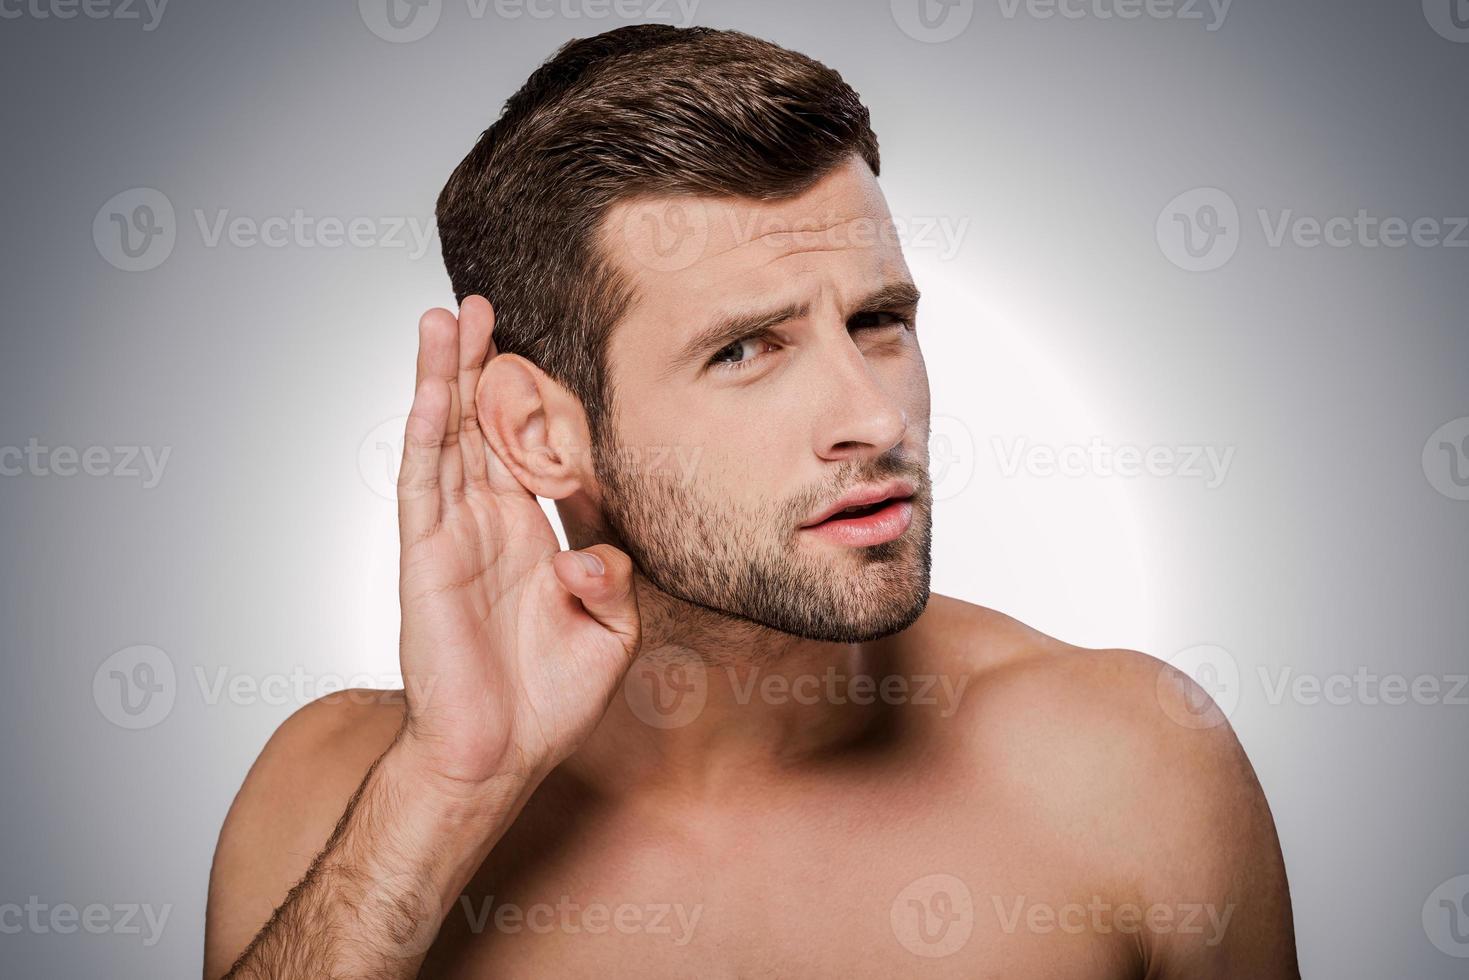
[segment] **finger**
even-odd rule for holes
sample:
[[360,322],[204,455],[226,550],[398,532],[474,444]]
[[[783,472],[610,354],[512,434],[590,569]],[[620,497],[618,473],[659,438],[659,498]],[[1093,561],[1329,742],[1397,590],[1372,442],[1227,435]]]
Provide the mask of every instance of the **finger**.
[[405,428],[404,451],[398,483],[400,535],[403,544],[407,546],[432,532],[440,518],[440,459],[449,405],[449,395],[446,387],[440,379],[429,377],[419,383]]
[[488,481],[485,443],[478,419],[476,393],[481,373],[490,351],[494,314],[491,304],[481,296],[471,295],[461,304],[458,321],[459,333],[459,364],[457,390],[459,394],[460,430],[459,440],[466,486],[484,486]]
[[600,544],[578,551],[564,551],[552,556],[553,568],[561,584],[577,597],[591,617],[621,639],[629,666],[637,653],[641,642],[640,619],[633,579],[633,564],[628,554],[609,544]]
[[451,504],[462,491],[463,483],[462,457],[458,443],[460,420],[458,391],[459,329],[457,318],[448,309],[436,308],[425,313],[419,324],[420,341],[418,371],[420,379],[434,378],[443,381],[448,387],[450,399],[439,459],[439,490],[445,504]]
[[452,350],[446,351],[446,344],[457,344],[457,318],[450,310],[440,307],[427,310],[419,320],[419,347],[417,357],[417,373],[415,385],[422,382],[425,377],[434,376],[444,377],[443,363],[446,353],[450,356],[451,363],[455,355]]

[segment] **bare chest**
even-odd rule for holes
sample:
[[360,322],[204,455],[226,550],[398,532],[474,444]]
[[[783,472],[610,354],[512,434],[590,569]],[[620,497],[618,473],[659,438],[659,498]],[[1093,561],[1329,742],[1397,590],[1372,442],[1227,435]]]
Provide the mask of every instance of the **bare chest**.
[[511,835],[449,914],[422,973],[427,977],[840,977],[1070,977],[1100,980],[1138,976],[1132,911],[1109,902],[1085,861],[1019,827],[957,821],[933,812],[832,808],[826,816],[790,821],[752,819],[741,828],[616,828],[604,834]]

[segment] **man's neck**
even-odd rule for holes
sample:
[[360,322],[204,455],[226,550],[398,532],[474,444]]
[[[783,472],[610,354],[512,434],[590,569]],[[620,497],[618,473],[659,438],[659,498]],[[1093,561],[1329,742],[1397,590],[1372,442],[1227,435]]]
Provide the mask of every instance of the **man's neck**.
[[883,724],[889,708],[879,699],[851,697],[853,677],[870,676],[880,681],[893,655],[893,642],[835,643],[801,638],[672,597],[637,576],[643,635],[642,653],[598,728],[565,765],[568,772],[610,794],[653,788],[704,799],[748,790],[752,780],[801,767],[830,763],[866,741]]

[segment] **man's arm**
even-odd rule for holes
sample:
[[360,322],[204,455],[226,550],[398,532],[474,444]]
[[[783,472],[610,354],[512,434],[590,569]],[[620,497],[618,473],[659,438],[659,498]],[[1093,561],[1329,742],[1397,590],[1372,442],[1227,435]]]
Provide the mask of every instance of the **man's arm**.
[[1026,651],[995,671],[966,704],[976,744],[1003,764],[1006,778],[1025,790],[1027,819],[1040,834],[1071,845],[1082,874],[1073,901],[1102,903],[1088,913],[1086,926],[1121,944],[1129,964],[1150,980],[1298,980],[1290,897],[1282,854],[1268,804],[1248,758],[1221,710],[1193,680],[1158,659],[1132,650],[1071,648],[1003,618],[989,633],[991,648],[998,642]]
[[1220,707],[1191,678],[1156,658],[1130,650],[1079,650],[1054,659],[1034,673],[1044,689],[1030,693],[1021,703],[1034,704],[1048,691],[1061,736],[1048,744],[1062,768],[1052,765],[1060,814],[1086,814],[1091,838],[1112,881],[1108,909],[1098,927],[1135,938],[1138,961],[1150,980],[1299,980],[1286,869],[1269,805],[1249,760]]
[[1149,901],[1163,904],[1169,915],[1147,933],[1151,977],[1191,980],[1300,980],[1291,903],[1283,856],[1269,805],[1251,763],[1221,710],[1192,679],[1148,657],[1141,668],[1152,677],[1152,686],[1166,723],[1159,723],[1154,752],[1148,758],[1161,792],[1147,819],[1144,839],[1155,856],[1149,874]]
[[[500,783],[473,787],[472,792],[427,777],[410,744],[395,738],[375,761],[336,817],[330,817],[330,799],[341,791],[342,773],[358,771],[363,745],[379,745],[386,717],[359,718],[354,745],[346,745],[344,723],[360,710],[337,710],[317,702],[283,727],[251,774],[223,830],[212,876],[205,977],[415,976],[445,914],[534,788],[533,782],[513,775]],[[324,823],[334,826],[296,884],[282,897],[283,879],[297,874],[309,840],[320,835]],[[261,907],[280,902],[266,922],[259,917]],[[312,785],[323,777],[336,784],[325,791]],[[260,930],[246,947],[252,927]]]
[[[302,711],[277,734],[248,779],[223,831],[211,891],[205,972],[210,979],[243,947],[228,975],[239,977],[414,976],[449,907],[546,773],[577,748],[599,721],[640,646],[641,634],[631,559],[610,544],[564,554],[535,494],[576,485],[585,447],[527,445],[541,430],[515,414],[538,416],[540,405],[521,396],[513,408],[492,393],[490,378],[510,376],[509,390],[530,367],[496,358],[491,307],[482,297],[466,297],[458,315],[434,309],[421,319],[418,374],[399,483],[402,704],[395,721],[369,723],[342,709]],[[240,941],[287,881],[301,873],[303,855],[312,854],[302,876],[247,946]]]
[[394,740],[404,718],[401,700],[385,702],[386,692],[345,691],[313,702],[296,711],[271,737],[238,792],[221,829],[211,872],[205,936],[204,976],[209,980],[223,976],[302,878],[324,847],[370,767]]

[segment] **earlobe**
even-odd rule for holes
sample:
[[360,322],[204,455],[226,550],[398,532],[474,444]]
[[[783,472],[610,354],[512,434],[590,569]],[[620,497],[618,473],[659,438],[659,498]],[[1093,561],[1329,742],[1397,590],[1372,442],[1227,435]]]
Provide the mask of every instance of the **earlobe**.
[[567,429],[560,416],[565,410],[566,399],[558,397],[560,386],[528,360],[513,354],[502,354],[491,359],[482,371],[475,395],[477,415],[490,449],[528,491],[543,498],[563,499],[581,486],[581,472],[575,464],[577,453],[565,440]]

